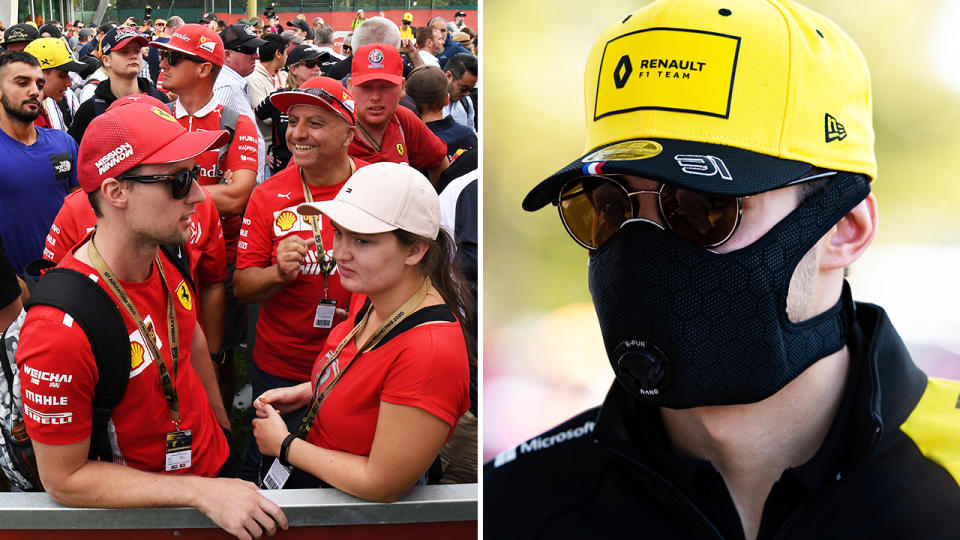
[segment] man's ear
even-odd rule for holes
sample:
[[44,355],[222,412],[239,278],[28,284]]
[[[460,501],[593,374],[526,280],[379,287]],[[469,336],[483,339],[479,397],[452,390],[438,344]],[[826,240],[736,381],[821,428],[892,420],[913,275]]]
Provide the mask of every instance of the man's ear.
[[104,202],[109,205],[118,208],[126,208],[128,200],[127,195],[127,191],[124,187],[123,183],[114,178],[108,178],[101,184],[100,189],[101,197]]
[[862,201],[842,218],[828,233],[820,260],[821,268],[826,270],[844,268],[858,260],[876,236],[878,228],[877,200],[872,192]]

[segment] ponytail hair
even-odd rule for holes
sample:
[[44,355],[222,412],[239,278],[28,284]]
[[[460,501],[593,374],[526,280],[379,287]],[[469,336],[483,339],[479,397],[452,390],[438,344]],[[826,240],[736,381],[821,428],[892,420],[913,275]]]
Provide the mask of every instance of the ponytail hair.
[[[464,335],[465,341],[469,341],[470,329],[475,324],[476,312],[476,300],[456,259],[456,242],[442,226],[436,240],[416,235],[398,228],[393,231],[401,245],[408,246],[423,242],[427,247],[427,251],[418,265],[421,274],[430,279],[433,286],[457,317]],[[471,364],[476,365],[476,359],[468,342],[468,352]]]

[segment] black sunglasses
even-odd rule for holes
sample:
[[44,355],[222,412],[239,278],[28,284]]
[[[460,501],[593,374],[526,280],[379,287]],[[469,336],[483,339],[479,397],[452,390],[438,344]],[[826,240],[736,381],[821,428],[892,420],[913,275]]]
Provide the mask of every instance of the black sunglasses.
[[316,67],[321,63],[319,59],[312,59],[308,60],[304,60],[298,63],[310,69],[312,69]]
[[560,193],[557,203],[561,219],[568,233],[581,245],[589,249],[596,249],[602,246],[626,221],[640,217],[635,195],[657,195],[661,220],[674,234],[691,242],[710,248],[721,245],[732,237],[740,222],[743,198],[733,197],[712,196],[674,187],[665,183],[657,190],[632,191],[622,178],[595,175],[575,178],[566,183]]
[[232,51],[247,55],[257,54],[258,50],[256,47],[238,46],[228,48],[228,50]]
[[342,45],[341,49],[343,50],[341,51],[347,51],[352,50],[352,47],[349,45]]
[[202,59],[201,58],[175,51],[160,50],[158,54],[161,60],[167,60],[167,62],[171,67],[175,66],[182,60],[187,60],[196,63],[203,63],[207,61]]
[[172,193],[173,199],[182,199],[186,197],[190,191],[194,182],[199,178],[199,169],[195,167],[193,168],[184,170],[169,174],[147,175],[122,175],[120,180],[129,180],[141,183],[171,182]]

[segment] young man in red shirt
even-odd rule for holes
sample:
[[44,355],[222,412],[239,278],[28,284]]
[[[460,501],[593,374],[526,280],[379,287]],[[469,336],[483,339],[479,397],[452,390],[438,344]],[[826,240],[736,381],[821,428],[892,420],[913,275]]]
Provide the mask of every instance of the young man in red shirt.
[[[236,479],[212,478],[229,470],[229,445],[220,427],[229,425],[225,417],[218,420],[215,409],[224,414],[202,331],[198,327],[191,290],[173,263],[159,251],[159,245],[185,243],[190,237],[190,215],[203,197],[193,170],[195,155],[224,143],[225,131],[187,133],[163,106],[135,103],[109,109],[90,124],[98,136],[85,139],[80,149],[78,178],[98,217],[96,233],[65,257],[60,266],[91,276],[117,303],[131,341],[131,371],[124,397],[111,413],[113,462],[88,460],[97,365],[83,330],[56,307],[38,306],[29,311],[21,333],[17,356],[26,420],[45,488],[53,499],[67,505],[111,507],[194,506],[231,534],[258,536],[288,525],[282,509],[255,491],[255,486]],[[171,436],[190,445],[185,455],[181,444],[170,444]],[[172,380],[161,376],[165,372],[175,374]]]
[[[245,302],[262,302],[253,357],[255,366],[250,376],[254,397],[271,388],[300,384],[308,380],[316,357],[322,349],[330,329],[345,318],[351,294],[341,287],[339,275],[332,260],[333,232],[327,217],[316,220],[316,230],[311,222],[295,213],[297,206],[307,200],[306,191],[313,201],[331,200],[355,170],[367,163],[350,157],[347,150],[355,134],[353,100],[337,80],[317,76],[303,84],[298,90],[276,93],[269,98],[274,106],[290,116],[286,136],[294,163],[256,187],[250,199],[240,233],[236,277],[236,296]],[[241,478],[256,478],[259,454],[252,437],[241,473]]]
[[449,164],[446,154],[446,146],[411,110],[397,106],[404,93],[403,64],[399,52],[396,48],[380,43],[375,43],[358,48],[353,56],[348,88],[356,101],[356,134],[349,150],[349,155],[371,163],[383,161],[406,163],[425,173],[434,184]]
[[224,124],[233,130],[232,138],[225,150],[210,150],[197,156],[197,164],[200,169],[200,184],[207,189],[221,215],[227,256],[228,276],[226,287],[226,314],[222,345],[224,352],[218,350],[216,355],[223,394],[230,399],[235,390],[232,352],[239,344],[245,324],[244,309],[234,296],[232,279],[242,215],[255,184],[259,166],[257,129],[250,117],[238,111],[225,108],[214,95],[213,88],[225,60],[224,45],[219,35],[205,25],[187,24],[178,28],[168,42],[152,42],[150,46],[160,49],[161,67],[164,77],[164,87],[179,96],[173,107],[174,114],[180,123],[190,131],[217,130]]
[[[204,190],[205,199],[196,205],[196,211],[190,215],[190,238],[185,245],[190,267],[191,278],[197,287],[198,305],[198,319],[206,337],[211,355],[221,350],[225,299],[224,284],[227,276],[226,257],[221,222],[215,206],[208,193]],[[43,258],[58,263],[77,245],[83,241],[95,228],[97,219],[85,193],[79,190],[67,196],[46,237]],[[161,107],[167,107],[163,103],[148,96],[129,96],[116,100],[111,108],[133,103],[148,103]],[[225,409],[230,406],[225,402]]]

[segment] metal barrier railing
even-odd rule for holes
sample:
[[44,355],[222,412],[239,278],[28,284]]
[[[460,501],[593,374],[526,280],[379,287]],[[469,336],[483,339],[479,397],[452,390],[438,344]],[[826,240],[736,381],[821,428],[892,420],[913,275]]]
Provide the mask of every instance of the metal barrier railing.
[[[376,537],[437,537],[428,531],[443,532],[442,537],[475,538],[478,513],[477,484],[416,486],[395,503],[378,503],[361,500],[335,489],[317,489],[261,491],[265,496],[279,505],[287,515],[291,529],[316,528],[317,532],[338,529],[342,532],[351,530],[362,537],[364,526],[376,531]],[[192,529],[217,528],[208,518],[195,509],[189,507],[126,509],[104,509],[67,507],[53,501],[44,493],[0,493],[0,538],[35,538],[34,531],[45,531],[47,536],[59,530],[53,537],[69,534],[71,540],[102,535],[109,530],[131,530],[130,536],[142,540],[153,536],[171,538],[185,536]],[[202,535],[211,535],[214,531],[207,531]]]

